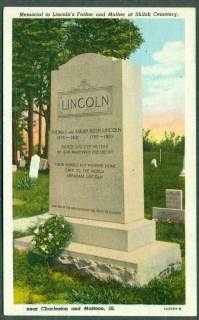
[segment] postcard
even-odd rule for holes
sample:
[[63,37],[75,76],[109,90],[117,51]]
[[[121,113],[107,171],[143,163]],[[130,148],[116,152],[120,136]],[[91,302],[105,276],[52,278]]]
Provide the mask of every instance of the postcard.
[[196,219],[196,61],[195,8],[120,7],[4,7],[4,64],[3,109],[4,141],[4,218],[4,315],[48,316],[197,316]]

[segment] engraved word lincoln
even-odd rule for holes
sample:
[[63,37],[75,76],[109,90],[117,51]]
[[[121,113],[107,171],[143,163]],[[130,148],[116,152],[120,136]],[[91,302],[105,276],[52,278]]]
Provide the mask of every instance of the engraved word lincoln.
[[111,96],[109,91],[104,89],[97,89],[99,90],[92,91],[86,90],[82,92],[70,93],[58,93],[58,106],[59,114],[63,115],[64,116],[82,114],[87,113],[85,114],[92,113],[108,113],[110,112],[111,104]]

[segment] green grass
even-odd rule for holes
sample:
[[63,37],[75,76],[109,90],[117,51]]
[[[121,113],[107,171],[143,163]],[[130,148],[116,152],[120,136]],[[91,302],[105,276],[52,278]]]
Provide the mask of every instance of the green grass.
[[19,251],[15,251],[14,268],[14,279],[15,283],[14,298],[14,303],[27,303],[70,304],[74,303],[91,304],[184,304],[185,300],[184,289],[184,261],[182,272],[173,274],[169,277],[151,281],[148,285],[141,288],[137,288],[125,287],[116,281],[102,282],[91,277],[79,271],[74,270],[70,271],[57,271],[54,267],[50,267],[41,259],[30,252],[27,254]]
[[[135,288],[125,287],[118,283],[113,281],[106,283],[94,279],[79,271],[69,270],[60,272],[53,267],[49,267],[46,263],[31,253],[26,254],[15,250],[14,257],[14,287],[15,303],[46,303],[69,304],[73,303],[116,304],[185,304],[185,274],[184,270],[185,236],[184,225],[172,224],[157,222],[156,235],[157,240],[176,242],[180,244],[183,259],[182,272],[172,274],[171,276],[161,279],[151,281],[147,286],[140,288]],[[183,164],[183,157],[177,154],[162,153],[162,164],[156,168],[151,167],[150,162],[152,158],[158,159],[158,153],[144,153],[144,167],[145,217],[151,219],[152,211],[153,206],[165,207],[165,188],[182,189],[184,192],[184,178],[179,177]],[[21,190],[17,187],[19,179],[27,173],[22,170],[18,170],[14,175],[14,218],[36,215],[48,211],[48,172],[41,172],[35,186],[30,190]],[[15,233],[13,237],[19,237],[26,234]],[[31,230],[26,233],[30,234]]]
[[145,217],[150,219],[152,216],[152,207],[165,207],[165,189],[179,189],[183,190],[183,200],[184,198],[184,192],[185,178],[179,176],[183,166],[183,156],[178,154],[170,153],[162,153],[162,162],[157,168],[151,167],[150,163],[153,158],[159,159],[159,153],[146,152],[144,155],[144,190],[145,212]]
[[25,204],[25,202],[19,199],[15,199],[14,197],[13,202],[13,206],[21,206]]
[[[49,191],[49,176],[48,171],[43,171],[39,172],[39,176],[37,180],[34,181],[34,184],[31,189],[21,190],[19,186],[22,178],[28,175],[27,171],[20,169],[15,173],[13,175],[13,199],[14,197],[13,206],[13,214],[14,218],[19,218],[32,216],[47,212],[49,207],[48,205]],[[23,201],[23,206],[22,204]]]
[[161,222],[157,222],[156,225],[156,239],[161,241],[165,241],[178,243],[180,244],[182,256],[186,255],[185,254],[185,228],[184,224],[170,224]]

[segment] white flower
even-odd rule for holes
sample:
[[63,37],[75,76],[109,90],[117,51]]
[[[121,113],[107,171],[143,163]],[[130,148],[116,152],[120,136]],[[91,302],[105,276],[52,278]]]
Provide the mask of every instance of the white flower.
[[46,251],[46,245],[42,246],[41,245],[41,249],[44,251]]
[[37,234],[39,233],[39,229],[37,229],[39,228],[35,229],[34,233]]
[[64,224],[62,224],[62,228],[64,228]]

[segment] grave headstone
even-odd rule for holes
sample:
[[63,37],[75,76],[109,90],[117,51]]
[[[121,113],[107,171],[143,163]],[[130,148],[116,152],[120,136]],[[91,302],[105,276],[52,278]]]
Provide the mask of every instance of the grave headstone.
[[29,173],[29,177],[32,179],[37,179],[38,177],[38,172],[39,168],[40,158],[38,155],[34,155],[33,157],[32,155],[30,166]]
[[173,271],[181,267],[180,248],[178,244],[155,241],[155,222],[144,218],[143,158],[142,141],[141,84],[141,75],[140,68],[125,61],[102,56],[98,54],[81,54],[62,66],[57,70],[52,72],[51,107],[51,127],[49,149],[50,179],[50,194],[49,198],[50,214],[63,215],[72,226],[73,234],[72,242],[64,251],[62,258],[66,257],[66,261],[70,260],[79,269],[83,268],[86,272],[104,280],[111,278],[133,285],[143,285],[166,270],[170,273],[172,264]]
[[168,208],[163,208],[153,207],[153,219],[159,221],[170,223],[174,223],[183,224],[185,219],[184,214],[184,210]]
[[182,190],[176,190],[170,189],[166,189],[166,208],[181,209],[182,209]]
[[185,219],[185,213],[183,209],[183,205],[182,190],[168,189],[165,190],[166,196],[166,208],[153,207],[152,209],[153,213],[153,219],[160,221],[171,223],[184,223]]
[[157,160],[156,159],[152,159],[151,161],[151,165],[155,167],[156,169],[157,167]]
[[17,165],[12,165],[12,172],[16,172],[17,170]]
[[183,168],[179,176],[184,177],[185,177],[185,168],[184,159],[183,162]]
[[24,159],[20,159],[19,162],[19,167],[23,168],[23,166],[24,168],[26,164],[26,160]]
[[44,170],[48,169],[48,163],[47,159],[41,158],[40,157],[40,161],[39,170]]

